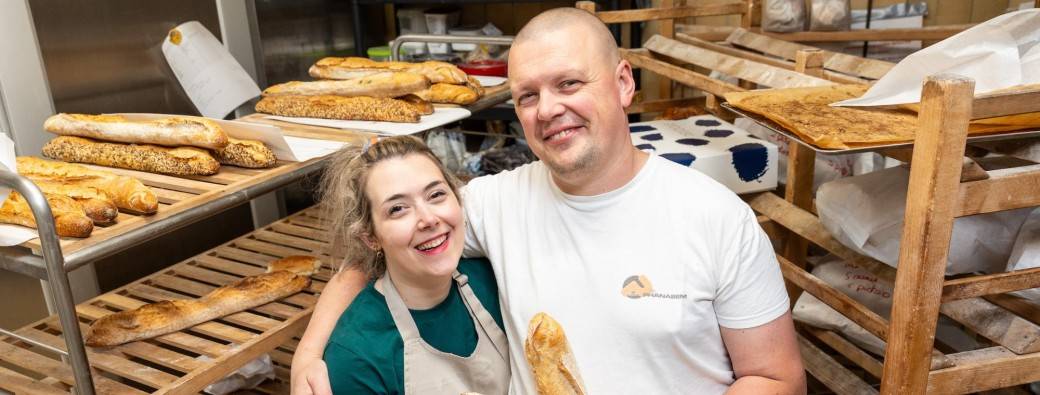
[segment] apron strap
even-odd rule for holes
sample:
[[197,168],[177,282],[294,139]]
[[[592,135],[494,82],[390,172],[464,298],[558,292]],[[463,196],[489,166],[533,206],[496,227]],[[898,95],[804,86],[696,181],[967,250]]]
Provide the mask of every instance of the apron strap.
[[502,358],[508,361],[509,356],[506,336],[490,314],[483,306],[480,301],[472,290],[468,283],[468,276],[457,271],[452,275],[459,287],[463,300],[479,324]]
[[379,281],[381,282],[387,304],[390,312],[404,343],[421,340],[421,336],[417,327],[407,307],[403,301],[390,278],[389,272],[386,272],[384,276]]

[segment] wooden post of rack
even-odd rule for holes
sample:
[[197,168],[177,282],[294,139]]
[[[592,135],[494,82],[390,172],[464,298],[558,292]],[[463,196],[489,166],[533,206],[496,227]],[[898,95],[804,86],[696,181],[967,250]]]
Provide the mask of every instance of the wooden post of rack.
[[[659,25],[659,34],[669,38],[674,38],[675,34],[674,29],[674,19],[669,18],[658,21]],[[668,99],[672,98],[672,87],[673,81],[668,78],[659,78],[659,97],[662,99]],[[673,6],[673,0],[661,0],[660,8],[669,8]]]
[[955,212],[957,207],[961,162],[964,152],[968,125],[972,110],[974,81],[958,76],[940,75],[927,78],[922,93],[921,110],[918,116],[919,127],[914,146],[899,260],[893,299],[889,332],[882,383],[882,394],[925,394],[928,382],[930,353],[933,345]]

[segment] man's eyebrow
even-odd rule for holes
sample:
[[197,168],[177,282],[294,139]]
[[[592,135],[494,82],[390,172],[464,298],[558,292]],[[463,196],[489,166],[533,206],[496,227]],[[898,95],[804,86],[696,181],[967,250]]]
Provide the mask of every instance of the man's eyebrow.
[[[423,191],[427,191],[445,182],[441,180],[436,180],[424,186]],[[400,193],[392,195],[383,201],[384,204],[391,201],[400,199],[405,197],[405,194]]]

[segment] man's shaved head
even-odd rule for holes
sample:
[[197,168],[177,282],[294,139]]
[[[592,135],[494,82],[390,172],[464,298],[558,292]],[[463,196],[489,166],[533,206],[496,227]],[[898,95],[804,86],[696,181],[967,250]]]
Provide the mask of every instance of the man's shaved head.
[[529,41],[534,41],[558,30],[573,29],[579,34],[572,37],[575,42],[590,43],[598,48],[598,53],[602,53],[606,60],[610,62],[609,66],[613,67],[620,59],[617,46],[611,33],[604,23],[587,11],[576,8],[565,7],[548,10],[536,16],[527,23],[516,36],[512,45],[514,47],[520,46]]

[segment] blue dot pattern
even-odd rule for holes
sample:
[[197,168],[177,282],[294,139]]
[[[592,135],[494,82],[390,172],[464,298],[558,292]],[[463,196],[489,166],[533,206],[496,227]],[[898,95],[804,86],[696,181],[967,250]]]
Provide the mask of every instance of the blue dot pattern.
[[636,148],[640,150],[646,150],[655,151],[656,149],[653,145],[649,144],[638,144],[640,145],[636,145]]
[[695,138],[685,138],[681,139],[678,139],[674,142],[685,145],[698,146],[708,145],[706,144],[710,143],[707,140]]
[[694,162],[696,158],[694,155],[687,153],[666,153],[659,155],[663,158],[677,163],[684,166],[690,166]]
[[717,138],[724,138],[729,136],[733,134],[733,131],[729,130],[721,129],[712,129],[705,132],[704,134],[706,137]]
[[732,163],[740,179],[745,182],[756,180],[763,176],[766,172],[768,165],[768,149],[760,143],[744,143],[730,148],[729,150],[732,154]]
[[643,140],[652,141],[658,141],[663,139],[662,135],[659,133],[653,133],[655,134],[651,134],[645,135],[641,137]]
[[629,127],[630,131],[630,133],[637,133],[649,131],[658,130],[657,129],[650,125],[634,125]]
[[706,119],[700,119],[695,121],[696,126],[720,126],[721,124],[720,122],[716,120]]

